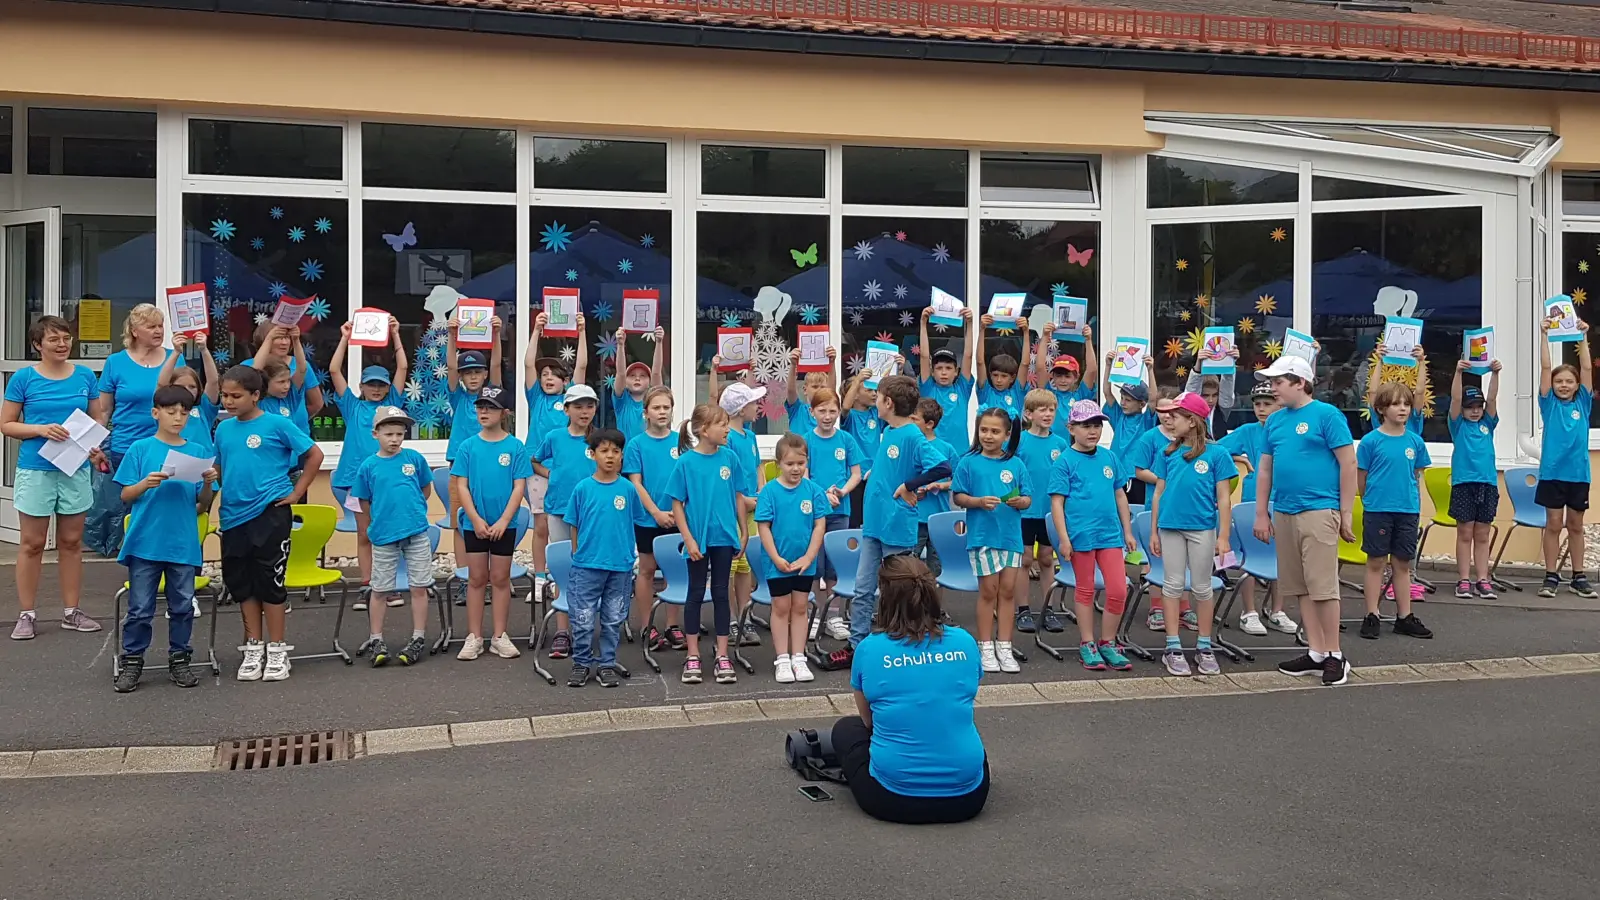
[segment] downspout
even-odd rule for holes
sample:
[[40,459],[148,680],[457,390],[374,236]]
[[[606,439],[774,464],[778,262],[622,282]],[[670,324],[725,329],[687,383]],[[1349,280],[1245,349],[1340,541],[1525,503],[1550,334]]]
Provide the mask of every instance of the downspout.
[[[1518,217],[1515,283],[1517,328],[1529,328],[1532,340],[1524,342],[1530,353],[1530,358],[1537,366],[1539,342],[1545,338],[1535,313],[1536,291],[1542,284],[1535,285],[1535,269],[1543,267],[1535,259],[1535,254],[1545,252],[1549,236],[1548,183],[1541,193],[1540,204],[1534,204],[1533,178],[1518,177],[1517,182],[1517,201]],[[1520,426],[1516,436],[1516,449],[1520,457],[1535,460],[1540,458],[1540,447],[1537,438],[1537,404],[1535,400],[1538,389],[1536,376],[1525,392],[1523,385],[1533,367],[1522,365],[1517,374],[1517,397]],[[1542,239],[1535,241],[1535,233]]]

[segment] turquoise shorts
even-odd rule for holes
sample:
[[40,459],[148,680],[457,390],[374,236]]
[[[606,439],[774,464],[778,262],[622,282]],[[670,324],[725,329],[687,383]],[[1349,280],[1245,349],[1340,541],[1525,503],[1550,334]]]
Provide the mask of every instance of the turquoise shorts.
[[14,507],[19,514],[42,518],[54,515],[74,515],[84,513],[91,507],[94,498],[90,467],[86,466],[71,476],[56,470],[17,470],[15,474],[14,495]]

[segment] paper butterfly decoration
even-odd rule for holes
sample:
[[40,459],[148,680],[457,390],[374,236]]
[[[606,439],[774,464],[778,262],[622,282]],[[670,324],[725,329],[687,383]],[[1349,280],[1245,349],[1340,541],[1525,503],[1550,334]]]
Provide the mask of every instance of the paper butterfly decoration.
[[399,253],[407,247],[417,245],[417,239],[413,223],[408,221],[399,235],[387,233],[382,235],[384,241],[391,247],[394,252]]
[[1070,242],[1067,246],[1067,257],[1069,264],[1085,266],[1089,265],[1095,252],[1094,248],[1091,248],[1080,251],[1073,245]]
[[818,263],[819,257],[818,244],[812,243],[806,251],[795,250],[791,249],[790,251],[797,267],[802,268],[809,264],[814,265]]

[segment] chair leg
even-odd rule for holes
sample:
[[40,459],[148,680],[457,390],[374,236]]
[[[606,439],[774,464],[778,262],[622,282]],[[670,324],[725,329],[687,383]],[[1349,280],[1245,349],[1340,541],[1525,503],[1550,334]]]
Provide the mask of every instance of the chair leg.
[[[533,649],[531,654],[536,673],[552,686],[556,684],[556,679],[542,664],[539,658],[539,650],[543,647]],[[555,611],[552,604],[547,610],[542,618],[537,618],[537,606],[535,610],[535,615],[539,624],[534,628],[541,645],[544,634],[548,631],[549,620],[554,617]],[[545,605],[536,601],[541,606]]]
[[[755,602],[752,600],[745,608],[735,622],[735,634],[742,634],[745,629],[753,626]],[[730,640],[733,659],[737,664],[746,670],[747,674],[753,675],[756,667],[743,655],[739,640]]]
[[1050,645],[1042,639],[1046,632],[1042,625],[1043,620],[1051,607],[1052,598],[1058,590],[1065,594],[1065,588],[1056,583],[1052,579],[1052,583],[1045,591],[1042,603],[1040,623],[1033,636],[1033,641],[1035,645],[1058,661],[1063,661],[1064,657],[1060,649]]
[[443,652],[447,649],[452,637],[453,626],[451,613],[450,588],[450,583],[448,579],[444,590],[434,592],[435,604],[439,621],[440,635],[431,647],[430,652],[436,654]]
[[1118,625],[1117,636],[1118,643],[1128,652],[1146,661],[1155,661],[1156,655],[1131,639],[1130,631],[1132,624],[1137,618],[1137,613],[1140,603],[1150,591],[1150,585],[1141,578],[1141,582],[1128,601]]
[[[661,668],[653,655],[648,641],[641,640],[640,645],[642,649],[642,654],[646,664],[657,674],[661,673]],[[652,601],[644,633],[648,634],[653,627],[657,610],[663,602],[656,596]]]
[[1246,580],[1253,576],[1242,574],[1240,578],[1224,590],[1225,601],[1217,606],[1213,621],[1213,645],[1235,662],[1239,662],[1243,659],[1253,660],[1253,656],[1236,644],[1223,638],[1220,633],[1228,627],[1228,619]]
[[121,669],[121,660],[123,643],[122,634],[122,602],[128,591],[127,587],[122,587],[114,594],[114,651],[112,655],[112,671],[113,679],[119,677]]

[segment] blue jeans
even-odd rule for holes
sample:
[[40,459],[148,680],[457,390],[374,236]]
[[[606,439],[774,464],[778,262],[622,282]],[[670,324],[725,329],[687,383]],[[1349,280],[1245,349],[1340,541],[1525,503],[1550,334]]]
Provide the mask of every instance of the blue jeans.
[[[622,626],[626,619],[632,596],[634,579],[631,572],[594,569],[574,566],[571,570],[568,601],[572,635],[574,664],[590,668],[615,667]],[[597,619],[600,631],[598,660],[592,652]]]
[[169,654],[189,652],[194,616],[195,580],[199,572],[196,566],[150,561],[130,557],[126,616],[123,623],[123,651],[125,655],[142,656],[152,643],[152,623],[156,609],[156,598],[163,576],[169,616]]
[[118,554],[123,540],[123,520],[128,511],[128,505],[122,502],[120,493],[122,486],[115,481],[114,475],[122,460],[122,454],[105,453],[110,471],[102,472],[97,468],[91,468],[91,479],[94,495],[93,504],[86,514],[83,539],[83,546],[103,556],[115,558]]
[[913,547],[884,545],[879,539],[864,536],[861,540],[859,561],[857,573],[857,592],[851,602],[850,611],[850,644],[853,649],[870,634],[878,599],[879,568],[884,557],[899,554],[908,554],[913,551]]

